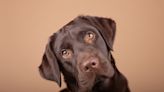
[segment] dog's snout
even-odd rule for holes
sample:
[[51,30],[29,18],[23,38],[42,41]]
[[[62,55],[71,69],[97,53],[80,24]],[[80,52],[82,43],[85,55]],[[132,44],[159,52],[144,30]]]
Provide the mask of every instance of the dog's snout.
[[98,58],[89,58],[89,59],[83,62],[82,64],[82,68],[84,72],[89,72],[93,71],[99,67],[99,62]]

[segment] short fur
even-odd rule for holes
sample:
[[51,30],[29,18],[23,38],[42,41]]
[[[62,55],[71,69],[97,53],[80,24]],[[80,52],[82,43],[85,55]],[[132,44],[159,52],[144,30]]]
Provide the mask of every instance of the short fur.
[[[39,70],[42,77],[48,80],[50,80],[55,81],[60,87],[61,85],[61,73],[63,73],[65,82],[66,82],[67,86],[68,87],[64,89],[60,92],[130,92],[128,85],[127,79],[120,73],[116,66],[115,61],[111,53],[113,49],[113,45],[116,31],[116,24],[113,19],[100,17],[90,16],[79,16],[73,20],[60,29],[57,33],[55,33],[51,36],[46,48],[41,65],[39,66]],[[94,61],[96,59],[99,67],[94,70],[93,71],[88,73],[88,72],[83,71],[83,63],[88,61],[88,58],[92,58],[90,57],[94,57]],[[92,31],[96,36],[94,37],[96,37],[95,41],[91,44],[86,44],[83,40],[84,35],[89,31]],[[63,59],[60,54],[61,49],[64,49],[70,49],[73,51],[73,55],[71,59]]]

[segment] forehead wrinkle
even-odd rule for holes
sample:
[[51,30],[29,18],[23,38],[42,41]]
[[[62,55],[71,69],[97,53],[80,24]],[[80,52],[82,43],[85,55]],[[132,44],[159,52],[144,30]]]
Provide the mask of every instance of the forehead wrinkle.
[[[82,31],[92,30],[98,32],[95,30],[98,30],[94,27],[89,25],[83,24],[77,24],[73,25],[69,25],[63,28],[62,31],[58,32],[58,35],[56,40],[56,44],[57,44],[56,48],[59,52],[61,46],[62,46],[63,43],[68,43],[72,42],[77,41],[78,33]],[[72,41],[69,41],[70,40]]]
[[68,32],[72,38],[76,38],[74,37],[77,36],[78,33],[82,31],[93,30],[93,31],[97,29],[96,28],[92,26],[82,22],[76,22],[76,23],[68,25],[63,28],[63,30],[64,28],[63,33]]
[[61,32],[60,33],[59,31],[58,36],[56,40],[56,44],[55,42],[56,46],[56,48],[55,48],[57,52],[60,51],[61,47],[64,47],[61,45],[67,44],[65,43],[70,43],[71,41],[69,40],[72,40],[72,36],[69,30]]

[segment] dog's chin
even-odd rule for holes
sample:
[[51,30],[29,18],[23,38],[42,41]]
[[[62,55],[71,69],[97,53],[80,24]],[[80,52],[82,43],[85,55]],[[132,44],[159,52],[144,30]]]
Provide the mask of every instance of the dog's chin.
[[110,84],[110,83],[112,79],[111,74],[109,77],[109,74],[105,74],[104,72],[104,74],[100,74],[92,73],[91,75],[93,76],[86,77],[87,75],[84,77],[86,78],[83,78],[79,79],[79,85],[80,89],[91,90],[92,90],[92,89],[95,85],[99,85]]
[[112,83],[112,78],[108,76],[103,75],[100,75],[96,76],[92,79],[87,79],[80,82],[78,83],[80,83],[79,88],[80,92],[89,92],[94,89],[96,88],[94,87],[102,87],[102,85],[105,89],[107,87],[108,88]]
[[107,71],[107,73],[101,74],[96,76],[95,81],[94,85],[95,83],[94,87],[96,85],[104,86],[102,85],[106,86],[104,85],[110,85],[111,84],[114,77],[114,71],[113,74],[109,74]]
[[100,84],[105,82],[106,81],[110,82],[110,81],[112,78],[108,76],[104,75],[98,75],[100,76],[96,76],[95,81],[94,85],[95,84]]

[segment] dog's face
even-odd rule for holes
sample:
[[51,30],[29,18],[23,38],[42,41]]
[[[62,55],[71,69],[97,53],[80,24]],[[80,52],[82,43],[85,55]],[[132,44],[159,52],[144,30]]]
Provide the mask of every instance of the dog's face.
[[43,61],[41,65],[40,66],[40,72],[43,77],[47,79],[55,81],[60,85],[61,83],[60,76],[60,72],[62,72],[66,80],[66,82],[72,82],[67,79],[69,79],[73,81],[80,87],[85,89],[86,90],[90,90],[95,84],[104,79],[108,79],[110,82],[110,80],[114,75],[115,71],[112,65],[110,54],[110,50],[112,49],[114,39],[115,31],[115,23],[113,20],[104,18],[85,16],[80,16],[69,23],[65,26],[58,32],[51,36],[50,41],[47,46],[46,49],[45,53],[43,57]]

